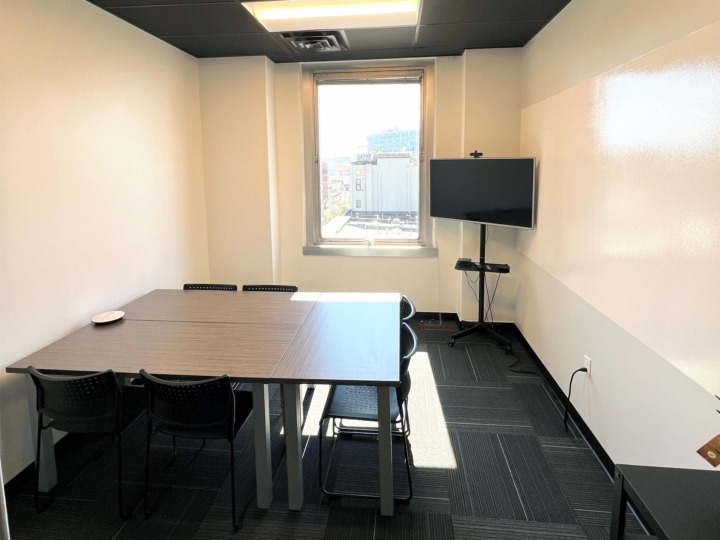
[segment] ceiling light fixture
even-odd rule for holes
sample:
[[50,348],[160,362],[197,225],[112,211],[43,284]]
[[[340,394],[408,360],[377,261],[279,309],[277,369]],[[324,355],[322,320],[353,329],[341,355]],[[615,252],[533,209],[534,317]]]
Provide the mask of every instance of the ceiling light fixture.
[[251,2],[240,2],[269,32],[283,32],[309,30],[367,28],[405,26],[413,26],[417,24],[419,10],[418,6],[419,0],[267,0]]

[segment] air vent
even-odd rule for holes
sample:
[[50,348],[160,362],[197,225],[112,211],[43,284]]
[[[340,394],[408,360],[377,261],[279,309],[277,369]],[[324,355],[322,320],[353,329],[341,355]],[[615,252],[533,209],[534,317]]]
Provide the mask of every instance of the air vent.
[[344,31],[305,31],[301,32],[285,32],[281,33],[282,39],[290,45],[292,49],[300,52],[311,53],[334,52],[348,50],[349,46]]

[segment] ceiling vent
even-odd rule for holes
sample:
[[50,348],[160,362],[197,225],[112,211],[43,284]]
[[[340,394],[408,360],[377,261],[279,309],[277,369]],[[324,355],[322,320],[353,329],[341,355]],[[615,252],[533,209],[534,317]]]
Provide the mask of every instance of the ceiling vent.
[[348,50],[349,46],[344,31],[304,31],[300,32],[284,32],[280,34],[284,41],[289,44],[292,49],[299,52],[311,53],[334,52]]

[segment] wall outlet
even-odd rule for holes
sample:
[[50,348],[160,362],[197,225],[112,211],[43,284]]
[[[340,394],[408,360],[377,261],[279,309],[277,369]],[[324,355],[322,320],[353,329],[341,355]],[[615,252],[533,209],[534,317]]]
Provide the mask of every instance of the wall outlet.
[[592,361],[590,357],[586,355],[585,354],[583,359],[584,361],[583,365],[587,370],[587,371],[586,375],[588,379],[592,377],[591,376],[592,370],[591,369]]

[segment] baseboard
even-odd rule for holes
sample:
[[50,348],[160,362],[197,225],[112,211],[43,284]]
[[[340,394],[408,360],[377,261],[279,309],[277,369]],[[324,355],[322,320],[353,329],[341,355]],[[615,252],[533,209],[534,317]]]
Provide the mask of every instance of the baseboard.
[[456,313],[428,312],[416,312],[412,319],[419,322],[438,321],[452,321],[457,322],[459,319]]
[[[570,402],[568,413],[583,436],[602,464],[611,478],[615,469],[615,465],[607,453],[574,407]],[[538,369],[545,378],[553,391],[561,403],[565,403],[567,396],[560,387],[514,323],[500,323],[501,327],[513,332],[518,340],[523,346]]]

